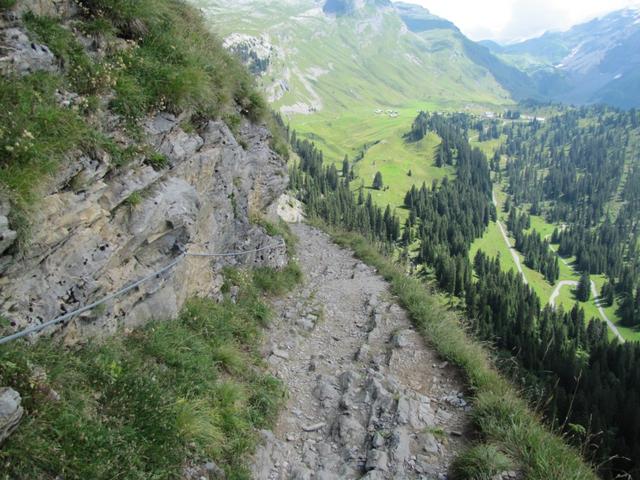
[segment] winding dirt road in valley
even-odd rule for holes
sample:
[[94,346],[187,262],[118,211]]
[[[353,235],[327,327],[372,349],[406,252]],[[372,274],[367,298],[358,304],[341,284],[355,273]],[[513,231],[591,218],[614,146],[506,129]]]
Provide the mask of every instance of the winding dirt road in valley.
[[561,288],[567,286],[575,286],[579,285],[577,281],[560,281],[556,286],[550,297],[549,302],[549,304],[555,308],[555,302],[560,293]]
[[[501,232],[503,238],[510,252],[515,264],[518,271],[522,277],[524,283],[528,285],[528,281],[522,268],[520,258],[516,249],[510,243],[507,232],[505,228],[498,218],[496,222]],[[495,192],[496,191],[492,191],[492,200],[495,207],[498,208]]]
[[[622,344],[626,341],[616,326],[609,318],[601,305],[601,303],[595,282],[591,280],[591,292],[602,320],[606,322],[608,326]],[[525,284],[529,284],[521,265],[520,258],[515,248],[511,246],[507,233],[505,228],[499,220],[496,221],[504,240],[509,249],[518,270],[522,277]],[[577,286],[578,282],[574,281],[565,280],[559,282],[556,286],[549,299],[549,304],[554,307],[556,300],[560,293],[561,288],[568,286]],[[560,260],[567,266],[573,270],[573,268],[567,261],[554,251]],[[495,191],[492,191],[492,198],[494,206],[498,207],[496,198]]]

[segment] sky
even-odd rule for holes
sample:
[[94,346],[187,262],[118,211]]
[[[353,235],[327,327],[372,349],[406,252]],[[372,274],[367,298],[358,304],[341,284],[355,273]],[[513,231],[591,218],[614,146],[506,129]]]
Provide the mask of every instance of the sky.
[[487,0],[483,1],[473,0],[405,0],[426,7],[432,13],[452,21],[469,37],[474,40],[490,39],[507,43],[537,36],[548,30],[565,30],[574,25],[627,6],[639,5],[638,0]]

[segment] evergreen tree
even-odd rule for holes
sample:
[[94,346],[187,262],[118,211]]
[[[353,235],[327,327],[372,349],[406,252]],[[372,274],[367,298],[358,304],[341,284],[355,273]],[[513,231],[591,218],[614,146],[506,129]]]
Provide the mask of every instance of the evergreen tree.
[[614,301],[614,289],[611,283],[607,281],[604,284],[601,291],[601,299],[604,305],[609,306],[613,305]]
[[382,175],[379,171],[375,174],[372,186],[372,188],[376,190],[382,190],[384,185],[383,182]]
[[342,165],[342,177],[348,180],[350,180],[350,168],[349,164],[348,157],[349,156],[345,155]]
[[581,274],[576,291],[576,297],[579,301],[584,302],[588,301],[590,297],[591,287],[590,276],[586,271]]
[[436,152],[435,159],[435,166],[439,168],[443,167],[445,162],[445,157],[444,148],[441,142]]

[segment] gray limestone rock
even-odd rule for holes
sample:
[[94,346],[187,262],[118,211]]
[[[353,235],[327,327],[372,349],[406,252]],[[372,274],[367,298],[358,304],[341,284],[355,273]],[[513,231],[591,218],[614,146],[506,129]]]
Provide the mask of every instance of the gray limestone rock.
[[54,72],[58,71],[57,61],[54,55],[47,46],[33,42],[22,28],[15,27],[11,27],[0,31],[0,73],[4,74],[15,73],[21,75],[25,75],[39,71]]
[[[168,113],[159,113],[145,123],[146,141],[156,146],[169,145],[165,152],[172,168],[156,171],[139,159],[126,168],[112,171],[109,156],[97,151],[93,156],[81,155],[56,177],[57,183],[43,199],[33,218],[29,249],[17,260],[1,255],[15,237],[6,220],[6,206],[0,209],[0,313],[15,323],[15,328],[20,329],[49,320],[107,295],[171,263],[184,250],[197,253],[221,253],[269,248],[259,252],[224,258],[187,257],[166,273],[111,301],[102,309],[88,312],[62,328],[67,344],[77,343],[89,336],[110,335],[122,327],[135,327],[153,319],[162,319],[174,317],[187,298],[197,295],[217,297],[221,284],[215,281],[224,266],[235,265],[283,267],[288,260],[281,239],[269,237],[262,228],[251,223],[250,216],[276,202],[287,186],[286,164],[269,148],[269,133],[264,127],[246,123],[240,130],[248,148],[242,148],[224,122],[210,121],[201,135],[184,132],[180,127],[180,119]],[[57,332],[55,327],[44,333]]]
[[363,444],[366,434],[366,430],[362,424],[350,415],[341,415],[338,420],[337,426],[338,436],[342,445],[349,448],[353,446],[358,447]]
[[10,247],[13,243],[17,237],[17,233],[10,228],[8,217],[10,210],[9,203],[0,199],[0,255]]
[[336,402],[339,397],[338,391],[336,390],[335,386],[331,383],[331,379],[326,376],[322,375],[318,375],[317,380],[316,386],[313,391],[314,396],[320,401],[323,406],[327,407]]
[[0,444],[13,433],[12,432],[16,429],[22,418],[24,412],[21,403],[21,398],[18,392],[17,392],[11,388],[5,387],[0,389]]
[[366,470],[378,470],[383,472],[388,470],[388,455],[386,451],[379,449],[370,449],[367,455],[366,465],[365,466]]

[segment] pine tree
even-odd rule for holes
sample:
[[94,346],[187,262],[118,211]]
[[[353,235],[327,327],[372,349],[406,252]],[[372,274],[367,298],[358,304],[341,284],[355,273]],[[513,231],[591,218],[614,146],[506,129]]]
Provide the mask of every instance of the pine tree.
[[384,186],[382,176],[382,175],[379,171],[375,174],[373,182],[372,187],[377,190],[382,190],[383,186]]
[[588,301],[590,297],[590,293],[591,285],[589,274],[586,270],[581,275],[577,288],[576,292],[576,296],[579,301],[584,302]]
[[435,166],[439,168],[443,167],[443,166],[445,162],[445,157],[444,148],[442,144],[443,143],[441,143],[436,153],[435,164]]
[[349,156],[345,155],[342,165],[342,177],[346,179],[349,179],[350,173],[350,169],[349,164],[348,157]]
[[601,293],[601,297],[604,305],[609,306],[613,305],[614,301],[614,289],[611,283],[607,281],[602,287]]

